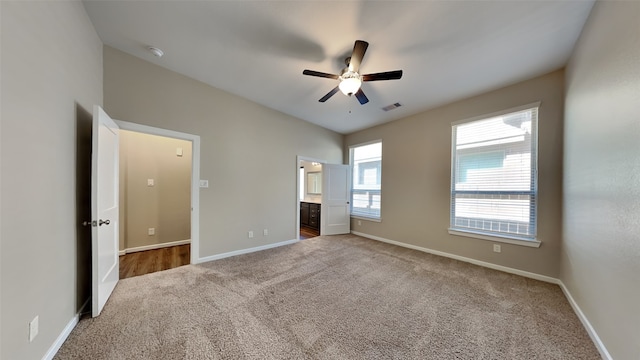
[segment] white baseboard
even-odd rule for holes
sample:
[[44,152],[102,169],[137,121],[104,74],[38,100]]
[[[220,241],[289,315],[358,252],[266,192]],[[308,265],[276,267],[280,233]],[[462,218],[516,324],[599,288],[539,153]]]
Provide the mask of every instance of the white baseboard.
[[294,240],[289,240],[276,243],[245,249],[219,254],[205,257],[199,258],[196,263],[197,264],[210,261],[217,260],[229,257],[250,253],[254,252],[273,248],[291,244],[295,243],[299,241],[298,239],[292,239]]
[[376,236],[358,232],[352,231],[353,234],[375,240],[428,253],[461,261],[488,268],[518,275],[550,283],[558,284],[559,280],[555,278],[521,270],[495,264],[478,260],[444,252],[422,247],[391,240]]
[[560,287],[572,308],[584,327],[603,359],[608,360],[612,360],[612,358],[591,324],[587,318],[573,298],[571,294],[564,284],[560,279],[516,269],[494,264],[470,258],[435,250],[404,243],[384,238],[355,231],[351,231],[352,234],[379,241],[395,245],[420,251],[439,256],[450,258],[484,267],[546,282],[556,284]]
[[564,294],[577,316],[579,318],[590,337],[594,343],[602,358],[606,360],[612,360],[612,358],[605,346],[590,323],[588,319],[581,309],[575,301],[568,289],[562,281],[558,279],[558,284],[562,290]]
[[81,315],[89,304],[91,298],[88,298],[82,306],[79,311],[68,323],[65,327],[52,345],[47,352],[43,358],[43,360],[52,360],[60,348],[66,340],[72,331],[78,323]]
[[191,239],[185,239],[187,240],[182,240],[170,242],[155,244],[136,247],[124,249],[119,251],[119,255],[124,255],[130,253],[143,251],[150,250],[158,249],[166,247],[170,247],[175,246],[189,244],[191,243]]

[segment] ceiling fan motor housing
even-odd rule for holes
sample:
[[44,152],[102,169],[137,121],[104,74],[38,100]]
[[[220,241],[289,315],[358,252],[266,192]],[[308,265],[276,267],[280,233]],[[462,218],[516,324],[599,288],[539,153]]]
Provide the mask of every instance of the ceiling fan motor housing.
[[362,79],[361,75],[356,72],[348,70],[348,67],[342,74],[339,78],[340,80],[339,89],[346,95],[351,96],[359,90],[362,83]]

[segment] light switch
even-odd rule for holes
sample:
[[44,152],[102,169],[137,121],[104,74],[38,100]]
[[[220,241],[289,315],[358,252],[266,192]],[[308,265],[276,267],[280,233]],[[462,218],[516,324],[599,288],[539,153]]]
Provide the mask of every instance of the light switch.
[[32,342],[38,334],[39,330],[39,316],[36,316],[29,324],[29,342]]
[[183,155],[183,148],[179,147],[176,150],[176,154],[178,157],[182,157]]
[[209,186],[208,180],[201,180],[199,181],[200,187],[201,188],[208,188]]
[[154,179],[147,179],[147,185],[150,186],[154,186]]

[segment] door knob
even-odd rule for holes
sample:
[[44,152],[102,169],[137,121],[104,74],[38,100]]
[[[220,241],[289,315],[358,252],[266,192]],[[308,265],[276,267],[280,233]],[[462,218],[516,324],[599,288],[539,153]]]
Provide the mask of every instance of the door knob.
[[99,226],[102,226],[104,223],[104,225],[108,225],[110,224],[110,220],[104,220],[100,219],[99,222]]

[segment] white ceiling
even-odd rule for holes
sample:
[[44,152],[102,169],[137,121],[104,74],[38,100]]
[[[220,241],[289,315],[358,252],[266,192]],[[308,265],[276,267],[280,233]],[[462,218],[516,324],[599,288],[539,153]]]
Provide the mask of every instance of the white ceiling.
[[[102,41],[107,45],[266,106],[344,134],[408,116],[438,106],[550,72],[565,66],[593,4],[593,0],[575,1],[320,1],[147,1],[85,0],[85,7]],[[304,68],[338,75],[358,38],[370,43],[360,69],[364,74],[401,69],[405,72],[402,80],[367,82],[362,87],[370,102],[364,105],[340,92],[323,104],[317,101],[338,84],[336,80],[301,75]],[[165,51],[163,58],[156,58],[145,49],[153,45]],[[381,108],[397,102],[403,106],[385,113]]]

